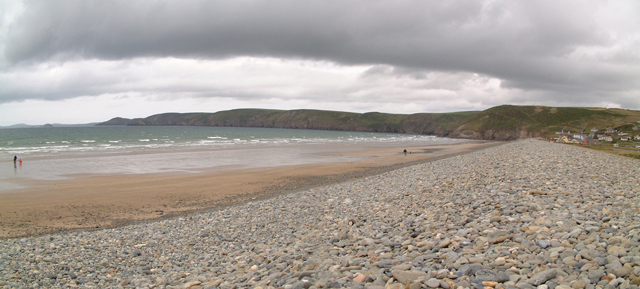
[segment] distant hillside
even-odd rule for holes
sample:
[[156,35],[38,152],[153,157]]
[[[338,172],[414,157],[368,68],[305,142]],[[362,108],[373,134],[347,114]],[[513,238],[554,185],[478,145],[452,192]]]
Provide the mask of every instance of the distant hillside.
[[555,136],[555,132],[562,130],[567,130],[578,133],[582,131],[589,133],[591,129],[595,127],[602,131],[610,128],[621,129],[626,125],[630,130],[640,119],[640,111],[617,109],[589,108],[532,106],[521,106],[503,105],[479,112],[459,122],[459,127],[456,133],[469,138],[496,139],[510,139],[525,138],[530,136],[539,137],[546,137]]
[[25,123],[19,123],[21,124],[16,124],[9,126],[0,126],[0,128],[29,128],[34,127],[36,126],[24,124]]
[[640,111],[612,109],[529,106],[519,106],[503,105],[478,112],[474,111],[447,113],[420,113],[407,115],[372,112],[366,113],[357,113],[315,110],[290,110],[240,109],[210,113],[167,113],[134,119],[116,118],[97,125],[160,126],[204,126],[281,128],[394,133],[406,133],[477,139],[510,140],[531,137],[545,137],[553,135],[557,130],[588,131],[594,126],[600,129],[630,127],[640,120]]
[[[17,124],[9,126],[0,126],[0,129],[22,128],[32,128],[53,127],[86,127],[98,125],[101,123],[97,123],[75,124],[67,124],[55,123],[51,124],[49,123],[42,125],[29,125],[22,123],[21,124]],[[126,122],[125,124],[122,125],[126,125]]]
[[349,131],[401,133],[408,133],[442,135],[451,133],[457,128],[456,123],[461,120],[477,112],[466,112],[435,114],[422,113],[409,115],[391,114],[372,112],[362,114],[346,112],[314,110],[292,110],[238,109],[213,113],[167,113],[150,116],[146,118],[132,119],[115,118],[99,125],[159,126],[210,126],[233,127],[256,127]]

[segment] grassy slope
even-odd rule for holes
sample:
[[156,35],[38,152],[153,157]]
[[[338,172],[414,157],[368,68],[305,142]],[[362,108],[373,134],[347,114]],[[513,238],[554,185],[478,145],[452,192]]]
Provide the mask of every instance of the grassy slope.
[[[595,145],[581,146],[587,148],[601,151],[622,156],[640,159],[640,150],[633,147],[629,148],[624,147],[620,148],[616,148],[610,143],[600,143],[599,145]],[[565,144],[567,145],[580,146],[577,144]],[[632,146],[631,142],[629,145]]]
[[631,127],[633,123],[640,119],[640,112],[627,110],[562,107],[524,106],[517,106],[503,105],[480,112],[464,120],[466,130],[485,131],[490,129],[497,130],[511,130],[522,126],[531,132],[536,132],[540,135],[545,136],[553,135],[557,131],[562,130],[581,131],[590,132],[591,128],[596,127],[601,130],[605,130],[610,127],[617,128],[624,126]]
[[[182,125],[197,126],[236,126],[294,128],[331,130],[386,132],[432,134],[436,134],[440,131],[446,130],[451,131],[455,129],[457,122],[477,112],[465,112],[434,114],[423,113],[407,115],[372,112],[362,114],[336,111],[310,110],[294,110],[236,109],[237,110],[222,111],[215,113],[167,113],[155,115],[142,119],[130,120],[130,125],[171,125],[178,126]],[[117,118],[102,124],[111,125],[121,125],[125,123],[122,119]]]
[[[610,127],[628,130],[640,120],[640,111],[613,109],[502,105],[478,112],[430,113],[422,113],[407,115],[372,112],[362,114],[336,111],[310,110],[294,110],[240,109],[210,113],[168,113],[155,115],[142,119],[130,120],[130,125],[227,126],[289,128],[332,130],[410,133],[449,136],[461,136],[490,139],[512,139],[530,136],[554,136],[556,131],[565,130],[590,132],[592,126],[604,131]],[[117,118],[102,124],[125,124],[125,120]],[[459,134],[462,130],[471,131],[471,134]]]

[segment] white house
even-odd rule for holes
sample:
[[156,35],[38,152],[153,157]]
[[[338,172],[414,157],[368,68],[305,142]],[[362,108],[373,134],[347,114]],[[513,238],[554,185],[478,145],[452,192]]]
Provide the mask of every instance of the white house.
[[579,140],[584,140],[588,138],[586,135],[582,134],[575,134],[574,133],[573,138]]

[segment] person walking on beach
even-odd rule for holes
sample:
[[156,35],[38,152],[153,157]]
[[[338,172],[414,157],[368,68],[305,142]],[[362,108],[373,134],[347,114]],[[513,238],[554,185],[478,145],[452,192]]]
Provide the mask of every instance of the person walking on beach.
[[405,148],[404,150],[404,154],[406,157],[407,153],[407,150]]
[[15,164],[17,160],[17,156],[14,155],[14,159],[13,160]]

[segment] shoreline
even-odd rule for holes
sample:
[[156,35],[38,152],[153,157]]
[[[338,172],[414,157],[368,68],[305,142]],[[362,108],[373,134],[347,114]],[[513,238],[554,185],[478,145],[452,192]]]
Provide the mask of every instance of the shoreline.
[[423,146],[468,143],[473,141],[464,140],[435,139],[423,141],[410,140],[401,140],[397,142],[376,141],[354,142],[301,143],[269,144],[250,144],[211,146],[162,147],[129,151],[102,151],[37,155],[21,156],[25,161],[24,166],[10,168],[10,164],[0,170],[0,193],[7,188],[16,188],[8,184],[19,179],[30,179],[43,180],[66,179],[87,174],[99,174],[103,175],[116,174],[193,173],[216,170],[223,171],[238,168],[245,169],[278,167],[283,166],[356,161],[370,157],[350,153],[365,150],[379,150],[393,148],[397,151],[398,147]]
[[352,152],[335,152],[339,154],[366,155],[370,157],[361,161],[263,168],[215,170],[198,173],[184,173],[125,175],[81,175],[69,180],[23,180],[19,182],[30,186],[2,193],[0,204],[0,238],[5,239],[81,230],[91,230],[120,227],[139,222],[151,222],[206,211],[216,210],[258,199],[266,199],[322,185],[339,183],[347,180],[379,174],[405,167],[471,152],[503,144],[502,142],[473,142],[460,144],[425,146],[406,148],[415,152],[404,157],[394,149],[363,150]]

